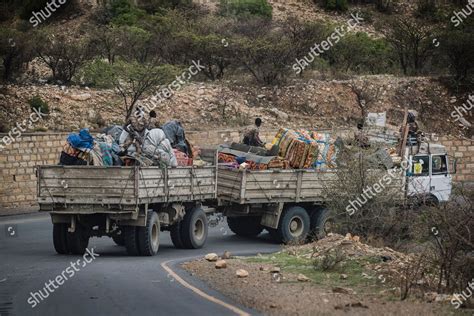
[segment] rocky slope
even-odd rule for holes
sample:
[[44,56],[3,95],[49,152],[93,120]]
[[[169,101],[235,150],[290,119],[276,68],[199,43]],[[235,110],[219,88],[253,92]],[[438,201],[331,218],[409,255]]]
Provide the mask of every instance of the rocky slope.
[[[162,122],[171,119],[180,119],[188,129],[196,130],[223,127],[235,127],[249,124],[256,116],[261,116],[268,126],[299,126],[319,128],[328,128],[344,126],[353,126],[361,118],[361,112],[356,96],[352,91],[350,85],[354,81],[342,80],[324,80],[309,79],[294,81],[285,86],[263,87],[240,85],[236,82],[195,82],[187,85],[156,109]],[[0,120],[7,129],[26,118],[31,112],[28,102],[32,97],[37,95],[48,102],[51,113],[47,119],[34,127],[40,130],[67,131],[85,127],[95,128],[114,123],[123,124],[124,112],[122,101],[113,90],[100,90],[71,86],[45,85],[5,85],[0,90]],[[399,78],[391,76],[372,76],[358,79],[354,82],[359,86],[365,86],[374,94],[378,94],[377,100],[367,105],[369,112],[378,112],[387,111],[388,122],[393,125],[400,124],[405,106],[418,111],[421,125],[426,131],[432,132],[458,134],[458,122],[453,122],[450,115],[456,105],[462,103],[463,99],[450,95],[449,91],[435,79],[423,78]]]

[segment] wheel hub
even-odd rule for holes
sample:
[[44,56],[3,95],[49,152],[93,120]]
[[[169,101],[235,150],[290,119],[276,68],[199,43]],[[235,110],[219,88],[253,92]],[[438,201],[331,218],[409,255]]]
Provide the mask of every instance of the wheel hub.
[[201,219],[197,219],[194,225],[194,230],[193,232],[196,239],[200,240],[203,238],[205,229],[204,228],[204,224],[202,220]]
[[301,236],[304,230],[303,220],[300,217],[296,216],[290,220],[290,222],[289,229],[290,233],[293,237],[297,237]]

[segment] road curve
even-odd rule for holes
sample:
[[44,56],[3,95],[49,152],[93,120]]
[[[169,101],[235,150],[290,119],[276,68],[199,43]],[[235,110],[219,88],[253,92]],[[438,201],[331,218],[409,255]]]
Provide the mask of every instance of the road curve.
[[234,315],[257,314],[254,310],[250,310],[234,302],[195,279],[179,268],[179,262],[204,255],[210,252],[223,253],[226,249],[234,254],[246,254],[277,251],[281,247],[270,241],[268,235],[263,234],[257,239],[244,239],[232,234],[225,223],[210,229],[207,244],[202,250],[180,250],[173,247],[168,232],[163,232],[160,236],[160,250],[156,257],[128,257],[124,248],[116,246],[110,238],[92,238],[89,246],[100,256],[83,267],[78,267],[78,271],[45,299],[34,307],[27,302],[31,292],[36,292],[43,289],[44,283],[57,277],[76,260],[82,260],[82,256],[63,256],[55,253],[52,243],[52,225],[48,214],[35,214],[31,215],[0,218],[0,315],[132,315]]

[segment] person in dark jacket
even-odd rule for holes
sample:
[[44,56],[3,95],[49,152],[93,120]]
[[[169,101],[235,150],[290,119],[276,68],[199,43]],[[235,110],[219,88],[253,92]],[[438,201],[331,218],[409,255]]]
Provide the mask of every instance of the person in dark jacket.
[[173,148],[175,148],[184,153],[190,156],[190,152],[191,148],[188,145],[185,136],[185,132],[180,122],[176,120],[172,120],[164,124],[162,127],[167,139],[169,140]]
[[263,122],[260,118],[256,118],[254,126],[251,126],[246,129],[244,133],[243,143],[249,146],[261,147],[265,147],[265,143],[260,139],[259,134],[259,129]]

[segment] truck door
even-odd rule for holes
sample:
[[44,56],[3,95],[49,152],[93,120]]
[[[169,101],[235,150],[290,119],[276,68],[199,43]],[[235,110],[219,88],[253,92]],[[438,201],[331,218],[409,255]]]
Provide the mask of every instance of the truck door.
[[431,194],[436,196],[439,202],[443,202],[448,201],[451,193],[452,187],[452,177],[448,170],[448,159],[446,155],[432,155],[431,158],[432,158],[431,181],[430,190]]
[[409,170],[407,174],[408,176],[407,180],[408,184],[407,191],[407,195],[410,197],[418,197],[422,198],[428,195],[430,191],[430,157],[427,155],[420,155],[412,157]]

